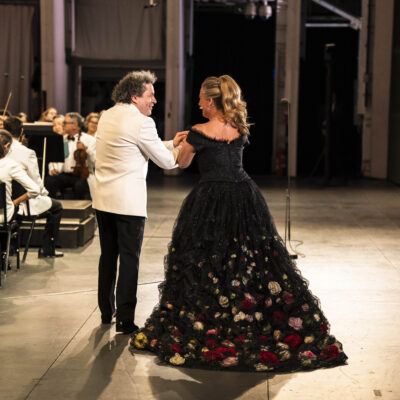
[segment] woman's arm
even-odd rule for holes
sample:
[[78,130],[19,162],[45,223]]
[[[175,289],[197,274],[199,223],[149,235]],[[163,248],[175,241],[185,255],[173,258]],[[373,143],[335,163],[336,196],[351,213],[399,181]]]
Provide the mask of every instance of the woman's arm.
[[195,148],[184,140],[182,143],[182,147],[177,158],[177,160],[179,167],[183,169],[188,167],[191,163],[195,154]]

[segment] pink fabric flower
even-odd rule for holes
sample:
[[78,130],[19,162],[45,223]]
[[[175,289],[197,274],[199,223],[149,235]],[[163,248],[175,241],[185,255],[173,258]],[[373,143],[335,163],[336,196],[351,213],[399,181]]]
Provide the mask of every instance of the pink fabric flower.
[[216,335],[216,329],[209,329],[211,330],[207,330],[206,334],[209,335]]
[[295,317],[290,317],[288,321],[288,325],[292,327],[293,329],[297,330],[301,330],[303,328],[302,324],[303,322],[301,318]]
[[316,360],[317,357],[316,356],[313,352],[309,351],[305,351],[300,353],[299,354],[299,358],[303,359]]
[[236,357],[227,357],[221,362],[221,366],[226,367],[234,366],[238,364],[238,358]]

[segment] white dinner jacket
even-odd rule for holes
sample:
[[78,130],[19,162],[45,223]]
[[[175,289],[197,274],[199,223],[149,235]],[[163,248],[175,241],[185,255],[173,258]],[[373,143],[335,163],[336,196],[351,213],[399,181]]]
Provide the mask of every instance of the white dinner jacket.
[[160,167],[164,169],[172,169],[177,167],[172,151],[174,147],[172,141],[163,142],[159,137],[153,119],[144,115],[132,104],[118,103],[103,113],[99,121],[96,138],[96,162],[93,208],[103,211],[117,214],[147,217],[147,199],[146,180],[149,158]]
[[[40,192],[40,189],[27,174],[24,170],[21,164],[10,158],[6,156],[0,159],[0,182],[6,183],[6,198],[7,216],[7,220],[10,221],[14,213],[14,205],[12,201],[12,179],[18,182],[24,187],[28,194],[28,197],[31,198],[38,196]],[[0,211],[0,222],[4,222],[3,208]]]
[[[6,157],[8,157],[19,163],[27,174],[40,189],[40,195],[29,200],[30,215],[39,215],[51,208],[52,202],[48,196],[48,192],[43,185],[39,172],[38,161],[35,151],[30,149],[23,145],[14,138],[9,151]],[[22,211],[23,215],[28,215],[27,207],[24,201],[20,206],[20,212]]]

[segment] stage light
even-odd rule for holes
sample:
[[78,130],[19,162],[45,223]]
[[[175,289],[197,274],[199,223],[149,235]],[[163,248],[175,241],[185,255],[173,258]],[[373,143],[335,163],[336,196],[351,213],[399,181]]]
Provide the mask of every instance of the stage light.
[[155,2],[155,0],[148,0],[144,7],[145,9],[148,8],[152,8],[158,6],[158,3]]
[[247,0],[249,1],[245,4],[244,11],[244,16],[249,19],[251,19],[251,20],[255,18],[257,14],[257,8],[255,3],[254,0]]
[[258,15],[261,19],[268,20],[272,15],[272,7],[268,5],[268,0],[263,0],[261,5],[259,7],[258,11]]

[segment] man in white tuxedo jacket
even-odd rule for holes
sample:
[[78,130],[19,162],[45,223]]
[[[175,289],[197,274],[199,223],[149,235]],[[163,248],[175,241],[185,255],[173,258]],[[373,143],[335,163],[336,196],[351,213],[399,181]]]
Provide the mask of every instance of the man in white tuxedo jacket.
[[[55,250],[55,244],[59,231],[61,216],[63,208],[60,202],[50,198],[40,176],[37,157],[35,151],[28,148],[20,143],[23,133],[23,129],[22,122],[16,117],[8,117],[4,123],[5,129],[11,133],[13,140],[7,157],[12,159],[21,165],[27,174],[40,189],[40,193],[37,197],[29,199],[29,214],[28,211],[28,204],[25,202],[21,203],[19,211],[23,215],[39,216],[46,219],[46,223],[42,245],[39,251],[39,257],[62,257],[63,253]],[[13,193],[13,198],[18,197],[20,193]]]
[[115,105],[103,113],[99,121],[96,142],[96,164],[93,207],[96,211],[100,236],[101,254],[99,264],[98,301],[103,323],[111,323],[115,310],[115,298],[114,294],[117,270],[117,260],[120,256],[119,273],[116,294],[116,332],[131,333],[139,328],[134,324],[139,261],[146,215],[146,204],[147,200],[146,179],[149,158],[161,168],[170,169],[177,167],[176,160],[180,148],[179,144],[185,137],[185,133],[178,133],[172,141],[162,142],[157,133],[154,121],[149,117],[156,102],[153,85],[157,78],[150,71],[136,71],[128,74],[115,86],[112,96]]

